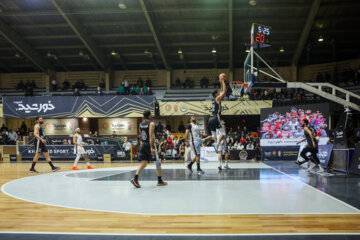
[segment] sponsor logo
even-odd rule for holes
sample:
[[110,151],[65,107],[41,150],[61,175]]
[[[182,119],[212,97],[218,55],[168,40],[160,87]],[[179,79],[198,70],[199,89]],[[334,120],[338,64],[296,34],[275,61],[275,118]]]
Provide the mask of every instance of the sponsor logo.
[[46,113],[47,111],[51,111],[55,109],[55,106],[50,102],[52,101],[48,101],[48,103],[40,103],[28,104],[24,104],[23,101],[16,101],[12,103],[18,106],[14,109],[17,111],[23,111],[26,113],[36,112],[39,113]]

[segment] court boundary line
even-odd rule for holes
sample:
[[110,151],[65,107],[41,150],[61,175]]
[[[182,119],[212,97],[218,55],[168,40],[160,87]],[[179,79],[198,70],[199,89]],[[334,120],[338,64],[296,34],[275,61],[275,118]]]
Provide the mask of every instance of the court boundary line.
[[[357,208],[335,197],[312,186],[296,178],[273,167],[269,165],[267,166],[269,166],[276,171],[292,179],[297,182],[301,183],[309,188],[313,190],[315,190],[320,193],[328,197],[341,203],[346,206],[351,208],[356,211],[357,211],[357,214],[360,214],[360,209]],[[324,177],[326,177],[325,175]],[[355,212],[354,214],[356,214]]]
[[175,234],[177,233],[171,234],[167,233],[163,234],[157,234],[151,233],[151,234],[123,233],[96,233],[64,232],[22,232],[0,231],[0,235],[3,234],[12,234],[16,235],[21,234],[34,234],[44,235],[48,234],[57,235],[74,235],[95,236],[99,235],[110,236],[300,236],[312,236],[319,235],[332,236],[330,235],[338,236],[342,235],[346,236],[349,235],[353,236],[360,235],[360,233],[348,233],[344,232],[328,233],[286,233],[248,233],[250,234],[243,233],[235,234],[237,233],[227,234],[228,233],[222,234]]

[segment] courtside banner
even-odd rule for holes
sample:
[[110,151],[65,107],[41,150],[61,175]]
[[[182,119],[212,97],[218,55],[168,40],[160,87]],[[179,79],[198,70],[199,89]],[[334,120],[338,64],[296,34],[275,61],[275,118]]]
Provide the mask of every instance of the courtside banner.
[[[212,106],[211,101],[191,101],[187,102],[159,102],[160,114],[162,116],[171,116],[194,115],[209,115],[211,111]],[[222,108],[221,111],[222,115],[259,115],[262,108],[272,108],[272,100],[266,100],[264,101],[222,101],[221,104]]]
[[78,97],[72,96],[56,96],[52,97],[3,97],[3,112],[5,118],[33,118],[37,116],[41,116],[45,118],[75,118],[86,117],[90,118],[109,117],[142,117],[145,110],[150,110],[154,115],[155,104],[155,100],[153,96],[82,96]]
[[[75,159],[76,155],[74,152],[74,145],[46,145],[49,154],[52,159]],[[101,145],[92,145],[88,146],[84,146],[87,156],[92,159],[96,159],[98,155],[108,154],[112,154],[114,157],[116,154],[116,150],[115,146],[109,145],[105,146]],[[35,153],[35,145],[27,145],[23,146],[19,146],[19,151],[23,159],[31,159],[34,157]],[[42,154],[40,158],[44,158]]]

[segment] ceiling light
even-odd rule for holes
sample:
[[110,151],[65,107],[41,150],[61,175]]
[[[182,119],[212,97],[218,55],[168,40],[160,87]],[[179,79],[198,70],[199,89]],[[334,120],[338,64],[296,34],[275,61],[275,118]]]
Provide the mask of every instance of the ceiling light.
[[250,49],[246,49],[245,52],[248,53],[250,52]]
[[215,48],[212,49],[212,54],[215,55],[216,55],[217,52]]
[[216,35],[212,35],[211,39],[212,37],[212,40],[217,40],[218,38],[218,36]]
[[250,0],[249,3],[249,5],[254,6],[257,4],[256,0]]
[[20,58],[21,57],[19,53],[17,52],[15,55],[16,58]]
[[117,54],[118,53],[114,50],[113,49],[110,53],[112,56],[116,56]]
[[279,51],[282,53],[283,52],[285,52],[285,50],[283,46],[282,46]]
[[127,8],[126,3],[125,5],[124,1],[120,1],[118,5],[119,8],[124,10],[125,9]]
[[179,48],[178,53],[180,55],[184,54],[183,53],[181,49],[182,48]]
[[323,42],[324,40],[324,38],[320,35],[318,40],[319,42]]
[[52,55],[50,51],[48,51],[46,56],[49,57],[53,56]]
[[84,54],[81,49],[78,54],[80,56],[84,56]]

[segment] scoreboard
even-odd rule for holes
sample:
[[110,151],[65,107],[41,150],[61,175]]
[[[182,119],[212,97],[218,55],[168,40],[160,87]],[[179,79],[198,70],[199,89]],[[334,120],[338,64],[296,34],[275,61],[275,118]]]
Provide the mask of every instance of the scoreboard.
[[252,24],[251,33],[251,45],[255,47],[257,47],[259,44],[259,47],[267,47],[271,46],[270,41],[271,28],[268,26],[260,24],[254,23]]

